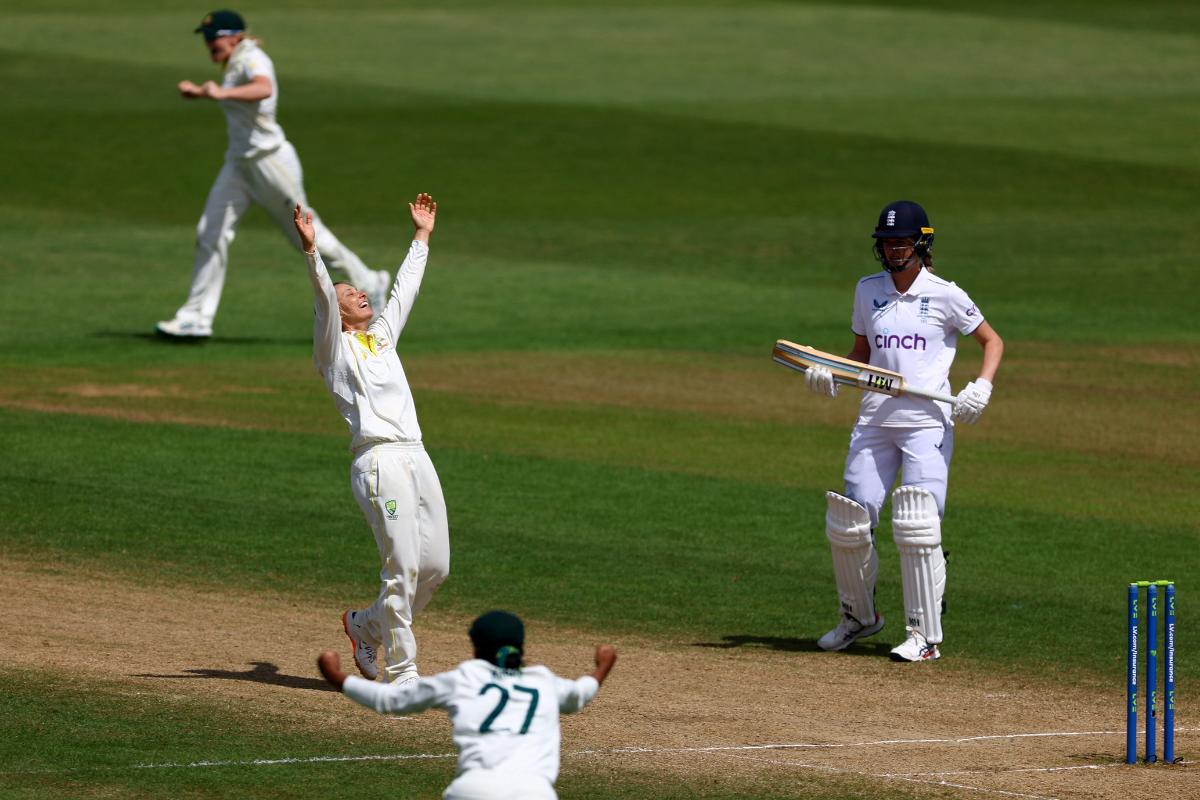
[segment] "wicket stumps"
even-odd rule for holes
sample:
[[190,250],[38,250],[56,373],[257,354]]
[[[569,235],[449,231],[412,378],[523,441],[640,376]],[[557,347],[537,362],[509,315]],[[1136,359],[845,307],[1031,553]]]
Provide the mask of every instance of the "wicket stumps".
[[1133,764],[1137,762],[1138,670],[1140,589],[1147,588],[1146,664],[1146,743],[1145,762],[1152,763],[1157,762],[1157,746],[1158,676],[1157,672],[1158,648],[1159,588],[1164,588],[1166,607],[1164,626],[1165,652],[1163,689],[1165,697],[1163,720],[1163,761],[1174,764],[1175,660],[1175,638],[1176,618],[1174,581],[1166,580],[1130,582],[1128,589],[1128,615],[1127,720],[1126,763]]

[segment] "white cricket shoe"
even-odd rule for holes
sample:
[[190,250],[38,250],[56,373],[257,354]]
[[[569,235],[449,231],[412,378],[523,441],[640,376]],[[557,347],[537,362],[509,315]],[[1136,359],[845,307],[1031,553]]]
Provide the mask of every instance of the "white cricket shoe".
[[156,332],[160,335],[176,339],[197,341],[209,338],[212,334],[211,326],[192,321],[181,320],[175,318],[170,320],[160,321],[156,324]]
[[892,661],[903,662],[914,662],[940,659],[940,653],[936,644],[931,644],[918,632],[911,627],[905,626],[908,637],[905,641],[891,650],[890,657]]
[[856,640],[870,636],[880,631],[885,625],[885,619],[877,612],[873,623],[865,626],[852,616],[845,614],[837,626],[819,639],[817,643],[820,648],[827,651],[842,651]]
[[354,648],[354,661],[361,674],[369,680],[375,680],[379,674],[376,663],[377,657],[377,647],[366,642],[367,633],[363,628],[361,621],[361,612],[353,611],[346,611],[342,619],[344,629]]
[[392,283],[390,274],[385,270],[381,270],[374,273],[374,286],[367,292],[373,313],[377,316],[383,311],[389,296]]

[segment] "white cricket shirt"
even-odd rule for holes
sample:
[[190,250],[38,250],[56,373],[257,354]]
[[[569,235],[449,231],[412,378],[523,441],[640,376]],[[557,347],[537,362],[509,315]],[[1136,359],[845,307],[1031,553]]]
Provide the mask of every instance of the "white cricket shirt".
[[229,99],[217,101],[226,117],[229,143],[226,155],[227,159],[245,159],[272,152],[280,147],[285,140],[284,132],[275,119],[279,89],[272,61],[253,39],[245,38],[238,44],[226,65],[222,88],[235,88],[246,84],[256,77],[265,75],[272,83],[272,94],[260,101],[250,102]]
[[[860,279],[855,292],[852,320],[852,332],[866,337],[870,345],[870,364],[901,373],[907,382],[918,388],[952,394],[948,374],[955,356],[958,335],[970,335],[985,319],[967,294],[955,284],[922,269],[907,292],[900,294],[888,272],[884,271]],[[857,424],[893,427],[941,427],[949,421],[951,409],[949,404],[911,396],[894,397],[864,391]]]
[[600,685],[590,674],[573,681],[559,678],[543,665],[512,671],[500,670],[483,660],[475,659],[461,663],[456,669],[396,686],[348,676],[342,691],[358,703],[383,714],[408,714],[436,707],[447,709],[452,725],[454,742],[459,749],[458,774],[477,768],[540,776],[552,784],[557,780],[560,756],[560,713],[572,714],[580,710],[596,696]]
[[428,246],[415,239],[399,270],[382,313],[371,324],[367,332],[342,332],[336,291],[319,253],[305,253],[315,294],[314,362],[351,432],[351,452],[374,444],[393,442],[421,442],[421,433],[410,388],[395,347],[419,290],[428,257]]

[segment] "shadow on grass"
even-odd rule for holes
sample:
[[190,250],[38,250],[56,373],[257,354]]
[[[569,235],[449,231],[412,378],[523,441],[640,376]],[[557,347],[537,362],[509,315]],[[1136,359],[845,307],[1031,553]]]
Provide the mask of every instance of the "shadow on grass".
[[182,671],[186,674],[136,674],[131,677],[148,678],[175,679],[185,678],[187,679],[198,678],[225,680],[241,680],[287,687],[323,691],[337,691],[322,679],[287,675],[279,673],[279,668],[271,662],[250,662],[254,665],[251,670],[239,671],[212,669],[189,669]]
[[[744,647],[757,647],[786,652],[824,652],[817,644],[816,639],[806,638],[761,636],[733,634],[722,636],[720,642],[696,642],[691,646],[719,649],[730,649]],[[892,646],[883,642],[859,642],[841,652],[846,655],[888,657]]]
[[160,334],[154,331],[147,332],[115,331],[95,331],[96,338],[103,339],[128,340],[169,346],[188,347],[203,345],[214,347],[225,345],[259,345],[297,347],[312,347],[312,337],[241,337],[223,336],[201,337],[176,337]]

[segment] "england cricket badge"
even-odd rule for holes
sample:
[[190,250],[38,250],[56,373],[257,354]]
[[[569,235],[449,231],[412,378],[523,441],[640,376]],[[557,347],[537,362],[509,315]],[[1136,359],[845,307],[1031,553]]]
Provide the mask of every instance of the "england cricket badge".
[[385,507],[388,519],[393,520],[397,519],[396,512],[397,504],[395,500],[387,500],[385,503]]

